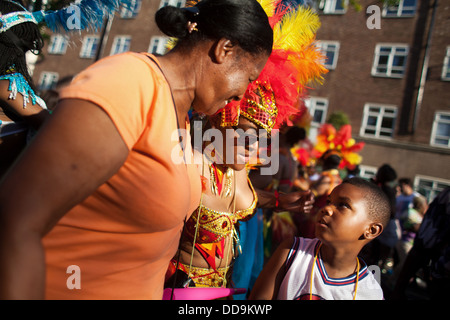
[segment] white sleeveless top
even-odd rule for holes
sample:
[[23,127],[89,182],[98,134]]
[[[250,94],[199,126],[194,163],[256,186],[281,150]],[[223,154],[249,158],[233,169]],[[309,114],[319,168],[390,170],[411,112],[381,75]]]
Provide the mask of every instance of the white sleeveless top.
[[[314,259],[315,253],[320,243],[319,239],[296,238],[286,260],[286,273],[279,290],[277,299],[282,300],[309,300],[310,296],[311,270]],[[312,294],[312,300],[353,300],[356,278],[356,273],[344,278],[330,278],[327,274],[319,252],[314,269],[313,279]],[[360,267],[356,300],[383,300],[383,291],[373,275],[363,260],[359,258],[360,262]]]

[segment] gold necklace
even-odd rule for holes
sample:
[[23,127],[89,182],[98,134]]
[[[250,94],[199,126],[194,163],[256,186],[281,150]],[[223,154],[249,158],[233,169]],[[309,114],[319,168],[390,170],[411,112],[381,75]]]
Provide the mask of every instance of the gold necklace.
[[[223,197],[228,197],[231,195],[233,182],[234,170],[228,167],[225,173],[224,173],[213,163],[208,164],[210,173],[210,177],[211,191],[213,195],[220,195]],[[220,183],[220,187],[219,189],[218,183]]]
[[[322,245],[322,243],[320,243],[320,244],[316,251],[312,267],[311,271],[310,282],[310,299],[308,300],[312,300],[312,293],[313,277],[314,269],[318,256],[318,254]],[[358,257],[356,258],[357,262],[357,269],[356,274],[355,289],[353,299],[354,300],[356,300],[356,296],[358,285],[359,277],[360,265]]]

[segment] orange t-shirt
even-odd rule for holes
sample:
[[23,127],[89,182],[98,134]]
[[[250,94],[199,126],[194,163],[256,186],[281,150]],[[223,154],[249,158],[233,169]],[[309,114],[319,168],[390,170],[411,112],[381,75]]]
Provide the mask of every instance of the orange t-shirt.
[[[80,73],[69,86],[61,91],[60,98],[75,98],[91,101],[103,109],[111,118],[129,149],[128,158],[119,171],[87,198],[67,213],[43,240],[46,253],[47,272],[46,277],[46,299],[161,299],[165,274],[170,260],[176,252],[184,221],[198,206],[201,193],[200,175],[194,164],[186,164],[172,161],[174,156],[180,157],[181,151],[177,134],[177,120],[170,88],[163,74],[147,55],[129,52],[105,58]],[[185,150],[187,159],[193,156],[188,136]],[[84,130],[81,122],[79,130]]]

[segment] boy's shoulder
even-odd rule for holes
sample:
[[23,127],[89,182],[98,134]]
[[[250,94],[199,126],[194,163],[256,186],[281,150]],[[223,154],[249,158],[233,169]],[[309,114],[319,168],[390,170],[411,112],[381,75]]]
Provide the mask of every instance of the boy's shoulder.
[[312,249],[310,248],[315,248],[319,245],[320,241],[319,239],[315,238],[314,238],[294,237],[292,244],[292,248],[296,247],[296,249],[304,251],[308,251]]
[[293,260],[299,257],[305,256],[305,255],[309,256],[312,255],[313,257],[319,245],[319,240],[315,238],[313,240],[312,238],[294,237],[291,243],[290,250],[287,257],[286,261],[286,265],[289,267]]

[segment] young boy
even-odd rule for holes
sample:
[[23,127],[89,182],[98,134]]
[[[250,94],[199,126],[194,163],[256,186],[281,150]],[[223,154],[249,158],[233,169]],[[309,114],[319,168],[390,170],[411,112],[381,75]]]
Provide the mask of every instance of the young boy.
[[351,178],[344,181],[332,191],[328,198],[326,206],[318,212],[316,222],[316,239],[296,238],[280,245],[259,276],[250,294],[250,299],[313,300],[325,299],[334,300],[366,299],[373,300],[383,299],[382,289],[365,263],[357,256],[362,248],[372,240],[379,236],[389,221],[390,211],[389,201],[379,187],[372,183],[361,178]]

